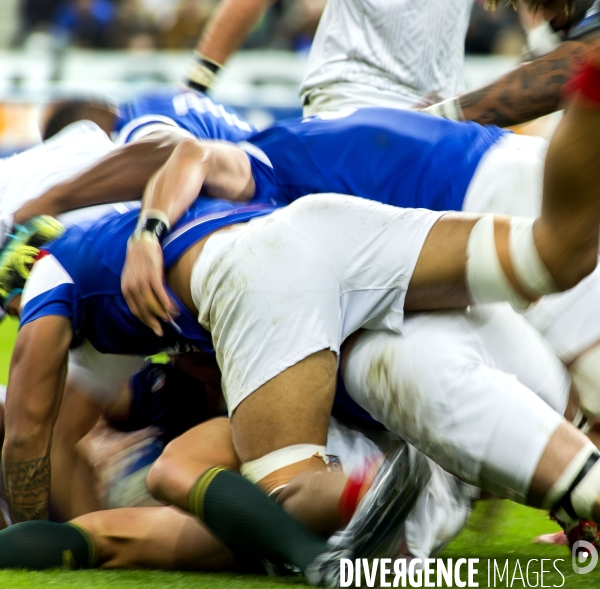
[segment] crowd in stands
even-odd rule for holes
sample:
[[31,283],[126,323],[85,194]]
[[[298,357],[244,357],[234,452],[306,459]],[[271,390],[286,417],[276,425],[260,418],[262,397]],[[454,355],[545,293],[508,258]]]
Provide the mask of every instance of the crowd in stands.
[[[20,0],[20,27],[14,41],[14,46],[22,46],[33,33],[43,33],[71,46],[95,49],[192,49],[218,0]],[[258,25],[246,43],[246,48],[267,48],[303,52],[309,49],[326,0],[278,0]],[[476,0],[466,44],[467,52],[484,54],[495,53],[513,53],[522,41],[522,35],[517,16],[512,10],[502,9],[495,12],[484,10],[484,0]]]

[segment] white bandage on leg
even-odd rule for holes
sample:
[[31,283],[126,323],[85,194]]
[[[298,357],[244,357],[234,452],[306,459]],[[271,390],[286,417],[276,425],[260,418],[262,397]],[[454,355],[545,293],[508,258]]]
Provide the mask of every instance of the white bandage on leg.
[[[299,444],[277,450],[255,460],[247,462],[241,465],[240,472],[245,478],[256,484],[264,481],[274,473],[292,465],[307,461],[316,456],[324,462],[326,454],[326,447],[312,444]],[[273,493],[284,487],[287,482],[280,485],[278,484],[271,489],[272,485],[267,485],[269,494]]]
[[497,253],[494,234],[494,215],[486,215],[475,224],[471,232],[467,247],[466,280],[468,290],[474,303],[488,303],[506,301],[510,303],[513,308],[520,310],[528,308],[531,303],[521,296],[511,285],[502,268]]
[[571,503],[576,514],[582,519],[589,519],[594,520],[594,508],[597,502],[600,498],[600,460],[598,460],[590,469],[584,477],[576,486],[571,495]]
[[[587,498],[590,494],[590,490],[600,475],[594,474],[589,483],[584,486],[582,491],[578,493],[578,489],[587,477],[597,472],[598,461],[592,467],[576,485],[574,489],[569,493],[572,486],[590,459],[598,454],[597,448],[590,442],[581,449],[572,460],[559,478],[545,496],[541,505],[543,509],[553,510],[557,518],[564,523],[570,523],[578,518],[586,519],[589,506],[585,507]],[[598,485],[594,497],[594,503],[600,494],[600,485]],[[574,504],[577,496],[577,506]],[[572,508],[567,507],[570,503]],[[565,507],[570,512],[565,511]]]
[[573,384],[574,384],[579,397],[579,405],[586,416],[593,417],[597,420],[600,419],[600,344],[583,353],[573,364],[570,369]]
[[516,276],[525,292],[535,298],[554,293],[558,291],[555,283],[540,257],[535,244],[533,234],[534,219],[521,217],[512,217],[510,224],[509,246],[512,265]]

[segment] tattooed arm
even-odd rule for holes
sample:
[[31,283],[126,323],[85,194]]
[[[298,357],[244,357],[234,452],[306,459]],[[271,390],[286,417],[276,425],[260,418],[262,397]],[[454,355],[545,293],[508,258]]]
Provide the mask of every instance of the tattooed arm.
[[72,337],[71,323],[67,318],[59,316],[45,316],[23,326],[18,336],[11,363],[6,408],[6,436],[2,453],[4,479],[13,523],[35,519],[48,519],[50,484],[50,451],[52,434],[63,392],[69,348]]
[[570,79],[572,71],[580,64],[586,53],[589,41],[597,40],[600,36],[596,35],[584,41],[568,41],[563,43],[554,51],[544,56],[524,64],[505,75],[495,82],[480,89],[460,95],[459,100],[465,119],[475,121],[482,124],[491,124],[506,126],[522,123],[558,110],[563,85]]

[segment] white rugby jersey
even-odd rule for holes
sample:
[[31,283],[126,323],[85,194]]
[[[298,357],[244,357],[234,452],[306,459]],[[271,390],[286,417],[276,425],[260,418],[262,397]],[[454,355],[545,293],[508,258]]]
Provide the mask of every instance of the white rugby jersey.
[[48,140],[11,157],[0,159],[0,215],[6,215],[14,212],[24,203],[41,195],[48,189],[61,182],[68,180],[92,165],[116,147],[105,133],[95,124],[89,121],[79,121],[69,125]]
[[329,0],[322,17],[311,50],[306,74],[301,87],[301,95],[304,101],[310,92],[312,98],[319,88],[340,84],[345,85],[344,94],[353,93],[359,102],[353,106],[363,106],[371,100],[380,106],[389,106],[377,100],[379,94],[397,100],[396,107],[409,107],[431,91],[443,98],[454,96],[463,91],[464,41],[474,0]]

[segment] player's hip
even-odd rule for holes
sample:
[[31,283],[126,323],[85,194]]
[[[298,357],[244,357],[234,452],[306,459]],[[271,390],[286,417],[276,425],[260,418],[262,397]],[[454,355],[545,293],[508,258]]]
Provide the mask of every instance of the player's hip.
[[474,212],[490,212],[502,214],[536,217],[540,214],[541,209],[543,172],[548,143],[545,139],[513,134],[506,134],[490,147],[481,160],[468,187],[463,204],[463,210]]
[[211,332],[230,409],[268,380],[316,351],[329,349],[337,353],[344,338],[361,326],[401,330],[404,298],[424,240],[441,213],[405,210],[340,195],[321,195],[301,199],[289,207],[262,219],[251,222],[236,232],[217,234],[209,239],[192,272],[191,288],[201,324]]

